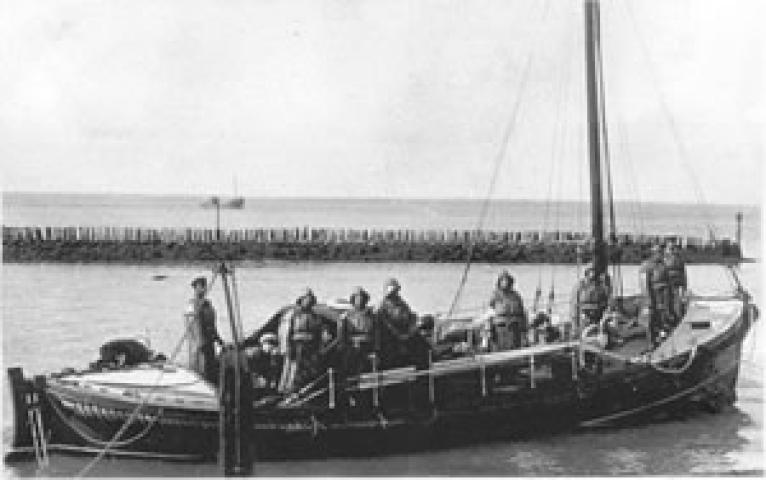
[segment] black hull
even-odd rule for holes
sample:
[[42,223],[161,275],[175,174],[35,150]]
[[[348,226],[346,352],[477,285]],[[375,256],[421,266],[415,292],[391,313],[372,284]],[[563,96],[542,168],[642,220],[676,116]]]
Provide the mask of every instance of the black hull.
[[[474,442],[628,423],[640,423],[661,413],[686,413],[693,410],[719,411],[734,402],[743,339],[751,325],[744,314],[712,341],[699,347],[689,368],[678,374],[659,371],[650,365],[629,365],[609,372],[611,360],[605,359],[598,374],[593,366],[573,372],[569,355],[553,355],[549,361],[555,381],[534,383],[510,392],[499,387],[482,390],[476,371],[447,376],[429,385],[425,376],[398,389],[400,402],[389,400],[390,408],[297,408],[293,409],[255,408],[251,439],[254,452],[261,458],[330,455],[376,454]],[[181,460],[214,458],[218,450],[218,412],[158,410],[146,407],[108,452],[115,456],[142,456]],[[107,415],[97,408],[84,408],[82,412],[66,411],[55,395],[41,395],[40,409],[48,438],[48,449],[90,453],[103,449],[125,422],[132,409],[126,404],[123,408],[107,409]],[[34,389],[32,383],[11,374],[14,401],[17,408],[15,451],[31,451],[32,441],[24,396]],[[668,370],[684,363],[689,356],[668,359]]]

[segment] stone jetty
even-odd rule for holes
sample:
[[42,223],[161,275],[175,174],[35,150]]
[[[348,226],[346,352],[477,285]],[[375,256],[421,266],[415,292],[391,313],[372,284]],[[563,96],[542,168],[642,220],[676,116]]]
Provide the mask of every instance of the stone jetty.
[[[386,262],[465,262],[470,255],[476,263],[573,263],[589,261],[591,257],[589,235],[578,232],[457,230],[357,229],[314,228],[308,227],[273,229],[262,228],[225,230],[188,228],[180,229],[164,228],[160,229],[123,227],[25,227],[3,226],[3,263],[27,263],[31,262],[160,264],[206,262],[220,259],[239,261],[283,260],[287,261]],[[726,239],[715,240],[673,235],[637,235],[625,234],[618,236],[610,251],[611,258],[626,264],[641,263],[654,243],[672,241],[680,246],[686,260],[690,263],[729,263],[743,260],[739,243]]]

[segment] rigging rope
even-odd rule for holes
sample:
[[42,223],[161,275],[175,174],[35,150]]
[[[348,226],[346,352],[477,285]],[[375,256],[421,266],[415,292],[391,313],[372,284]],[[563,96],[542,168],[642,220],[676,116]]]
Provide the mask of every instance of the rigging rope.
[[[481,230],[487,215],[491,199],[494,193],[499,173],[514,131],[519,110],[528,82],[529,74],[534,57],[531,51],[526,57],[516,99],[514,103],[509,121],[503,135],[499,151],[495,159],[493,170],[488,191],[482,206],[477,224],[477,230]],[[464,289],[471,266],[476,244],[474,240],[470,240],[466,264],[461,276],[458,287],[448,310],[448,319],[457,306]],[[544,21],[548,16],[552,0],[547,0],[543,5],[540,21]]]
[[[681,139],[681,133],[672,114],[668,103],[662,90],[659,86],[659,82],[656,73],[656,69],[652,61],[648,47],[639,29],[632,9],[627,1],[624,6],[646,62],[649,67],[648,69],[652,84],[658,96],[661,109],[666,118],[670,131],[671,135],[682,165],[686,170],[691,180],[692,188],[696,197],[698,205],[701,206],[710,240],[715,241],[716,237],[715,229],[709,209],[709,204],[706,199],[699,180],[692,167],[689,161],[689,156],[685,146]],[[726,269],[730,274],[734,274],[734,269]],[[737,280],[732,277],[735,282]]]
[[697,351],[697,345],[694,345],[689,353],[686,361],[681,367],[677,368],[663,367],[657,363],[649,361],[649,365],[653,367],[656,370],[662,373],[677,375],[684,373],[691,366],[693,362],[696,357]]
[[624,125],[624,119],[617,109],[618,119],[617,125],[619,135],[622,140],[622,152],[626,160],[625,164],[628,166],[627,177],[627,181],[628,187],[631,191],[631,195],[637,200],[632,204],[634,217],[637,221],[634,226],[638,233],[643,234],[646,230],[644,220],[643,202],[641,198],[641,193],[638,187],[640,183],[640,179],[638,178],[629,146],[629,139],[627,131]]
[[[556,159],[564,156],[566,149],[564,148],[567,130],[567,110],[569,94],[569,81],[571,73],[571,64],[574,56],[568,56],[562,67],[558,71],[558,77],[555,116],[550,155],[548,184],[543,225],[543,232],[548,231],[551,210],[555,210],[553,232],[560,232],[561,206],[561,185],[562,169],[555,169]],[[538,280],[535,295],[535,300],[532,311],[537,311],[542,294],[542,273],[544,264],[539,264],[538,269]],[[550,299],[555,296],[555,280],[556,266],[555,262],[550,269],[549,303],[548,310],[550,310]],[[572,35],[566,34],[562,37],[567,44]],[[556,194],[554,199],[554,184]],[[555,207],[550,205],[555,202]]]
[[[108,442],[104,445],[102,450],[87,464],[80,471],[75,478],[81,478],[87,474],[106,454],[119,440],[122,435],[126,432],[130,425],[134,422],[141,410],[147,403],[152,393],[157,389],[162,378],[166,370],[161,369],[159,374],[155,382],[135,408],[122,426]],[[189,322],[186,326],[183,334],[175,347],[169,358],[168,363],[172,363],[181,350],[181,348],[189,335],[192,328],[193,323]],[[214,273],[210,283],[211,288],[217,277],[217,273]]]
[[[530,69],[532,62],[531,54],[527,56],[522,76],[520,82],[519,93],[513,106],[511,117],[504,133],[500,149],[495,159],[492,176],[490,182],[488,193],[483,202],[477,226],[477,230],[481,229],[486,218],[489,209],[489,205],[496,186],[499,173],[509,145],[511,137],[514,131],[519,110],[526,88]],[[468,251],[468,258],[461,277],[458,288],[448,311],[448,318],[451,317],[453,311],[458,303],[466,282],[476,244],[475,240],[471,239]]]
[[[599,97],[601,100],[598,106],[602,140],[601,147],[605,165],[604,177],[606,177],[607,189],[607,197],[609,217],[609,248],[616,248],[617,240],[616,232],[617,230],[615,216],[613,184],[611,170],[611,158],[609,144],[608,129],[606,111],[606,93],[604,81],[602,51],[600,44],[596,46],[597,57],[596,60],[597,64]],[[617,284],[620,297],[623,292],[623,285],[619,261],[613,264],[613,282],[609,285],[613,286]],[[595,40],[600,43],[600,35],[598,35]]]
[[706,226],[711,239],[715,240],[716,236],[709,210],[709,205],[704,195],[704,192],[697,177],[688,160],[689,156],[684,144],[681,139],[681,133],[671,112],[663,91],[659,86],[655,65],[652,61],[648,47],[638,27],[633,11],[628,2],[624,2],[625,10],[637,39],[642,53],[649,68],[647,69],[653,86],[658,96],[660,106],[668,124],[671,135],[682,165],[687,171],[691,180],[692,186],[698,205],[702,207],[706,222]]

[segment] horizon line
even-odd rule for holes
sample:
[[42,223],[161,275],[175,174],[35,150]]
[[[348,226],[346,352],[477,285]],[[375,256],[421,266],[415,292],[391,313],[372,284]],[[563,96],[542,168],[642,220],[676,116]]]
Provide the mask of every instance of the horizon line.
[[[17,195],[55,195],[110,196],[161,197],[199,198],[205,200],[215,196],[222,199],[239,198],[258,200],[354,200],[381,201],[445,201],[482,202],[486,199],[467,196],[439,197],[411,196],[347,196],[343,197],[326,195],[287,196],[273,195],[250,196],[246,195],[223,195],[207,193],[196,194],[192,193],[105,192],[93,191],[42,191],[20,190],[8,190],[2,189],[0,193],[4,196],[8,194]],[[533,198],[519,198],[502,197],[489,199],[490,202],[503,202],[507,201],[520,202],[545,202],[590,203],[590,199],[564,198],[555,199]],[[617,203],[638,203],[643,204],[666,205],[705,206],[699,202],[670,200],[641,200],[622,198],[613,200]],[[762,202],[752,203],[724,202],[708,202],[707,206],[760,208]]]

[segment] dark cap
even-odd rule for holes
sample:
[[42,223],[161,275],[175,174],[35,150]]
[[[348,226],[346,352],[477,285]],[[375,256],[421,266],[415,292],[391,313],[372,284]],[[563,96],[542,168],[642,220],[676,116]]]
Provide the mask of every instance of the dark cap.
[[362,299],[362,303],[366,305],[369,300],[369,294],[364,288],[360,287],[356,287],[350,296],[349,300],[353,305],[354,301],[354,297],[358,297]]
[[498,286],[503,279],[507,279],[509,285],[513,285],[514,283],[514,277],[507,270],[503,270],[503,271],[498,277],[497,282]]
[[191,287],[195,287],[199,284],[206,288],[207,284],[207,279],[204,277],[196,277],[191,283]]
[[311,288],[306,288],[301,296],[298,297],[295,302],[297,305],[301,305],[303,299],[308,299],[309,305],[310,306],[316,305],[316,297]]

